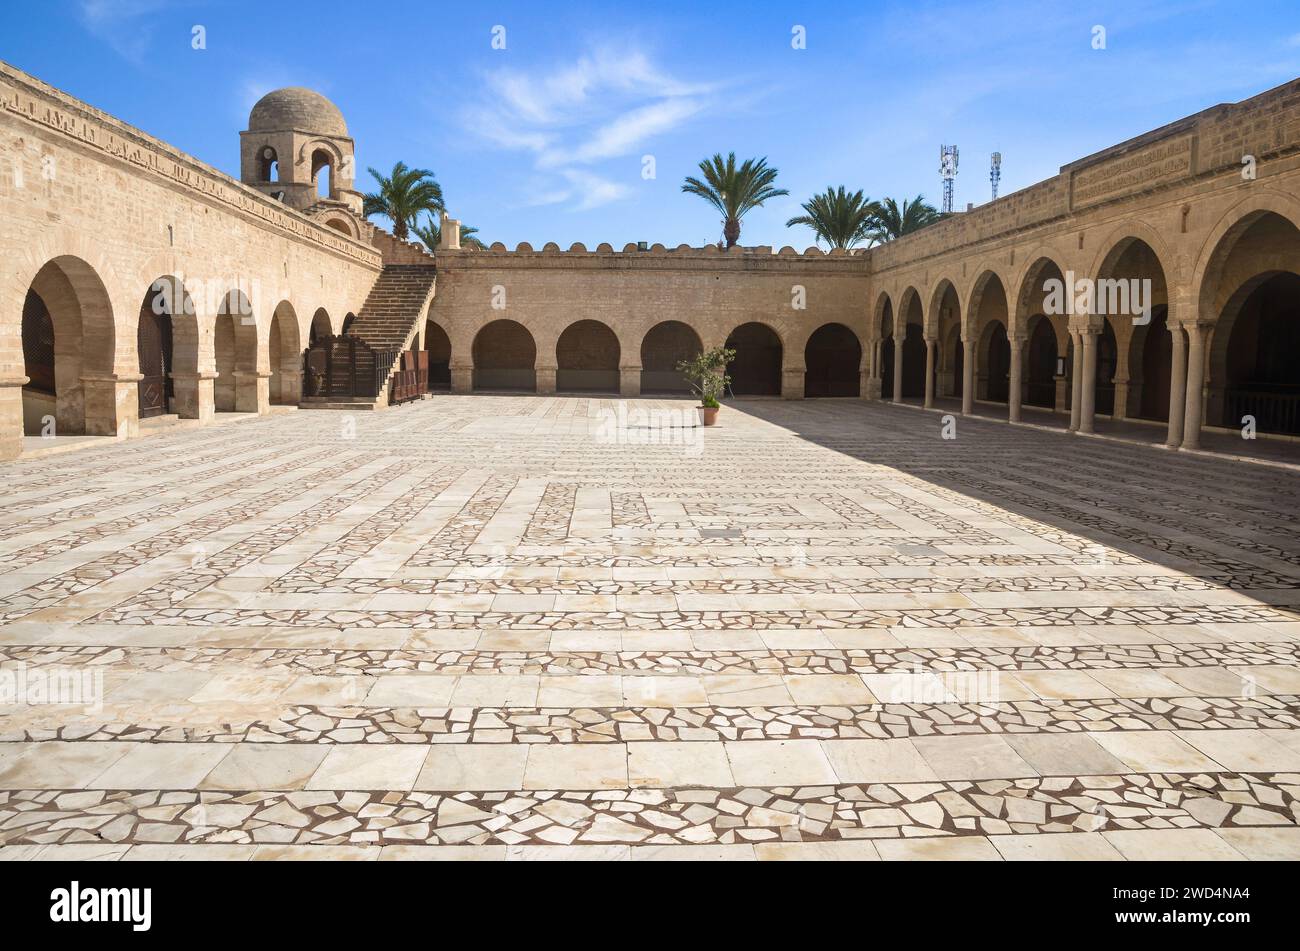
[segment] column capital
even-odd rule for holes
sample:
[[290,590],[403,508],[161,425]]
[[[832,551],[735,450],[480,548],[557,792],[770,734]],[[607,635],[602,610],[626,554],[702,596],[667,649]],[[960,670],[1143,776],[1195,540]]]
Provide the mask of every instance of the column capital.
[[30,382],[30,378],[26,376],[18,376],[16,377],[0,377],[0,388],[5,387],[20,387],[25,386]]

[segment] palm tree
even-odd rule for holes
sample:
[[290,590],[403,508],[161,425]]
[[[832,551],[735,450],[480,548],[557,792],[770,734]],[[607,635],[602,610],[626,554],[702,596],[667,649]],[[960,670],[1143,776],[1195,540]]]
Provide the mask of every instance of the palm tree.
[[698,164],[704,180],[687,177],[681,191],[701,196],[724,215],[723,234],[728,248],[735,246],[739,239],[742,217],[749,211],[762,205],[766,200],[788,194],[788,190],[772,187],[779,170],[767,166],[766,159],[748,159],[737,169],[735,153],[731,152],[725,161],[720,153]]
[[366,217],[378,214],[389,218],[393,225],[393,236],[406,241],[421,212],[436,214],[444,209],[443,195],[439,185],[428,170],[408,168],[402,161],[394,165],[391,176],[384,176],[372,167],[369,171],[379,184],[379,192],[364,195],[363,212]]
[[[440,239],[440,227],[437,220],[430,216],[429,223],[425,226],[416,225],[411,229],[427,247],[431,251],[436,252]],[[462,224],[460,230],[461,247],[481,250],[487,247],[481,240],[473,236],[478,233],[478,228]]]
[[841,186],[837,189],[828,187],[824,193],[816,195],[802,205],[805,214],[788,219],[786,226],[806,225],[813,230],[819,241],[824,240],[831,248],[850,249],[863,240],[874,241],[877,218],[882,209],[878,203],[864,197],[863,190],[850,194]]
[[881,204],[881,209],[878,213],[872,238],[883,243],[915,232],[934,223],[944,216],[931,205],[924,202],[923,196],[918,194],[911,202],[904,199],[901,210],[893,198],[886,198]]

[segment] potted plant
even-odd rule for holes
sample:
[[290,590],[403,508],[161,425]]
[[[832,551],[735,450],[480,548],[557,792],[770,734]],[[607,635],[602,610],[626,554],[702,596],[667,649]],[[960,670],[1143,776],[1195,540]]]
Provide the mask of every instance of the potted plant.
[[719,399],[731,381],[726,372],[727,365],[735,359],[736,350],[723,347],[716,347],[677,364],[677,370],[685,377],[692,389],[700,398],[699,415],[701,426],[711,426],[715,424],[720,406]]

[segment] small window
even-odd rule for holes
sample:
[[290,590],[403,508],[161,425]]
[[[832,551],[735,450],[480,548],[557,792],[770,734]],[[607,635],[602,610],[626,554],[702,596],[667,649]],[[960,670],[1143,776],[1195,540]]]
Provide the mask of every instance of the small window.
[[278,157],[274,148],[267,146],[262,148],[259,154],[259,177],[262,182],[278,182]]

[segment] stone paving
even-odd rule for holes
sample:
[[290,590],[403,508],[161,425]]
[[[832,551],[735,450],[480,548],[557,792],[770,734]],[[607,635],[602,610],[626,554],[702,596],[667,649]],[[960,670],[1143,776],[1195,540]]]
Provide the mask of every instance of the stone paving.
[[443,396],[378,414],[300,412],[92,447],[4,466],[0,515],[0,858],[426,859],[1300,858],[1300,472],[963,418],[947,441],[936,415],[862,401],[743,401],[724,408],[718,428],[696,430],[682,401],[481,395]]

